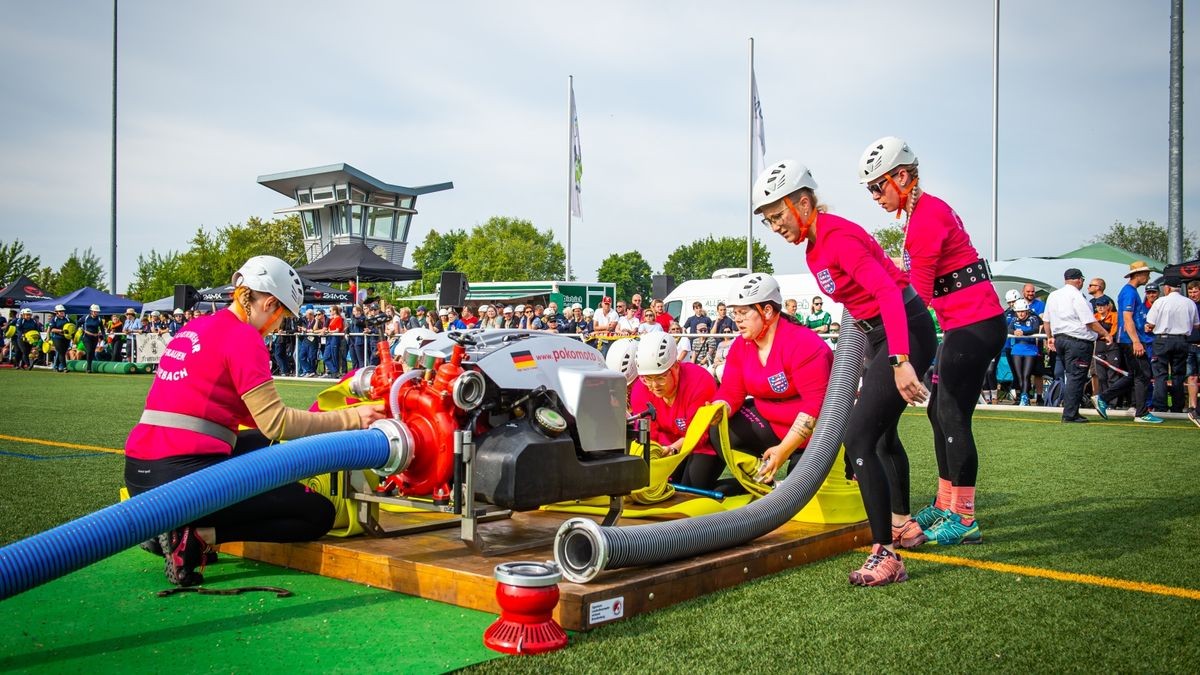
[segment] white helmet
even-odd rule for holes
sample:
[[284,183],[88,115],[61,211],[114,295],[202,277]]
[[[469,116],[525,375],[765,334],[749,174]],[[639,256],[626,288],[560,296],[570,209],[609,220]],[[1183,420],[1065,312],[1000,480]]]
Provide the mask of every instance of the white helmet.
[[637,378],[638,374],[637,356],[638,352],[638,340],[633,338],[623,338],[612,343],[609,347],[606,357],[606,364],[610,369],[623,374],[628,384]]
[[543,312],[543,317],[553,317],[556,313],[553,307],[546,307]]
[[437,338],[437,334],[426,328],[419,327],[410,329],[404,332],[393,348],[393,355],[399,358],[403,357],[409,350],[416,349]]
[[231,280],[233,287],[246,286],[252,290],[271,294],[294,316],[298,316],[304,295],[303,283],[294,269],[284,261],[274,256],[262,255],[251,257],[233,275]]
[[485,313],[489,310],[490,306],[485,304],[483,305],[482,305],[478,308],[478,312],[481,314]]
[[739,279],[740,283],[732,292],[726,303],[729,306],[748,306],[770,301],[782,305],[782,294],[778,283],[774,277],[765,273],[755,273]]
[[639,375],[656,375],[664,373],[677,362],[677,339],[668,332],[657,331],[646,334],[640,341],[637,350],[637,367]]
[[860,159],[859,168],[860,183],[869,183],[877,179],[898,166],[917,165],[919,160],[904,140],[893,136],[886,136],[869,145]]
[[1028,301],[1022,298],[1015,301],[1013,308],[1014,311],[1030,311],[1030,305]]
[[522,304],[518,304],[515,308],[515,312],[518,313],[523,313],[525,306]]
[[817,184],[808,168],[794,160],[785,160],[764,170],[757,179],[752,189],[752,202],[753,212],[757,214],[761,212],[762,207],[775,202],[803,188],[817,189]]
[[66,307],[65,306],[61,304],[57,304],[55,307],[55,311],[66,311]]
[[101,310],[100,306],[97,304],[93,304],[89,306],[89,311],[98,312],[102,311]]
[[1021,298],[1021,294],[1015,289],[1011,289],[1005,293],[1005,301],[1010,303],[1015,301]]
[[173,313],[173,315],[184,315],[184,311],[180,308],[176,308]]
[[583,316],[587,317],[591,317],[595,314],[595,310],[589,307],[590,308],[587,308],[583,309]]

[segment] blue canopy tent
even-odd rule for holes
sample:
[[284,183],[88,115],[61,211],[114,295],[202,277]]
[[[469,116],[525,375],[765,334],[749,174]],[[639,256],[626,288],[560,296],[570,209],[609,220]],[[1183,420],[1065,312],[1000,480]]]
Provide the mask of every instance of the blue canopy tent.
[[143,304],[137,301],[109,294],[90,287],[85,287],[61,297],[25,304],[22,308],[27,308],[35,312],[54,312],[55,305],[63,304],[69,314],[83,314],[88,312],[91,305],[95,304],[99,306],[101,314],[121,314],[130,308],[140,312]]

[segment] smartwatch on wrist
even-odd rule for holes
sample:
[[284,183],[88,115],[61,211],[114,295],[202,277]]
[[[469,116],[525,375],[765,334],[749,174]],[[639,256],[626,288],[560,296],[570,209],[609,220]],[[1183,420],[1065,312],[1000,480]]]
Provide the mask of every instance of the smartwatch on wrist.
[[889,364],[894,368],[899,367],[903,364],[909,362],[909,356],[905,354],[893,354],[888,357]]

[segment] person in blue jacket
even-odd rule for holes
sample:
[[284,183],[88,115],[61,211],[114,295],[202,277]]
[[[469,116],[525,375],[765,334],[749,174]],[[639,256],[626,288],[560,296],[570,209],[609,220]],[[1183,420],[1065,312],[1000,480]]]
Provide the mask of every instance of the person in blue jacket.
[[1037,338],[1019,336],[1039,334],[1042,329],[1042,321],[1037,315],[1032,313],[1029,302],[1022,297],[1013,303],[1014,316],[1008,320],[1008,333],[1016,337],[1011,338],[1011,355],[1014,367],[1013,371],[1014,381],[1020,393],[1019,406],[1030,406],[1029,392],[1035,363],[1039,356]]
[[93,361],[96,354],[97,345],[103,340],[105,333],[105,322],[100,316],[100,307],[95,304],[90,306],[88,316],[83,319],[80,325],[83,335],[86,353],[86,373],[93,373]]
[[57,372],[67,372],[66,357],[70,342],[69,336],[65,333],[65,328],[70,322],[66,314],[66,307],[60,304],[55,307],[55,315],[48,324],[47,328],[54,350],[53,369]]

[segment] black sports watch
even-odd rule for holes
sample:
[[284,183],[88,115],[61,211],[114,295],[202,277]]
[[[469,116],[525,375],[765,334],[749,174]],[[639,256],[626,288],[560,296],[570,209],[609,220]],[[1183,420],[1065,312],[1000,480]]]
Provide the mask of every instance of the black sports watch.
[[894,368],[898,367],[905,363],[909,363],[909,356],[905,354],[893,354],[888,357],[889,364]]

